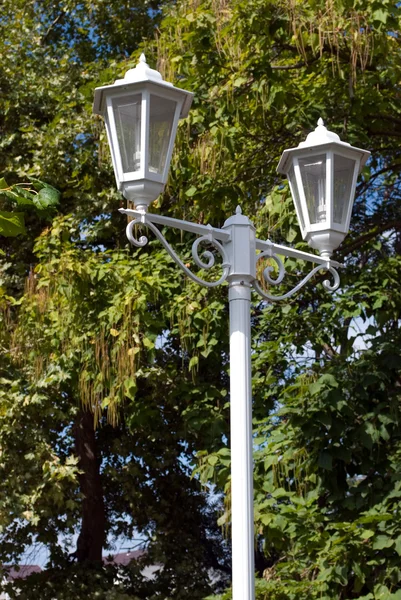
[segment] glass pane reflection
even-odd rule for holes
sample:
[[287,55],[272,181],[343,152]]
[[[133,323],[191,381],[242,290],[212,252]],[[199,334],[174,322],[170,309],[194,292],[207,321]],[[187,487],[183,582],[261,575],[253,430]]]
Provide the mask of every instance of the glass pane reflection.
[[334,154],[334,193],[333,202],[334,206],[333,215],[333,221],[338,224],[344,225],[347,216],[348,208],[351,196],[351,190],[355,166],[356,161],[352,159],[344,157]]
[[177,102],[151,94],[150,99],[149,137],[149,171],[155,173],[162,174],[166,161],[174,118],[176,106]]
[[303,158],[299,158],[299,163],[304,191],[311,225],[312,224],[321,223],[326,221],[326,154]]
[[113,100],[113,108],[118,140],[121,156],[123,171],[126,173],[140,170],[141,146],[141,94],[136,94]]

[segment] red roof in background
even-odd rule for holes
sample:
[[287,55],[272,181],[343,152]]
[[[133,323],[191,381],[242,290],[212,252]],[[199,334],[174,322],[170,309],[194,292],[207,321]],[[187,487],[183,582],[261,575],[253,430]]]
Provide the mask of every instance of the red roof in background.
[[[34,573],[38,573],[42,572],[41,566],[35,565],[22,565],[16,566],[8,565],[4,565],[4,569],[8,580],[10,581],[18,579],[25,579]],[[127,566],[131,561],[140,559],[146,552],[143,550],[139,550],[135,551],[131,551],[103,557],[104,564],[111,564]]]
[[111,555],[103,558],[103,562],[106,564],[111,564],[127,566],[132,560],[137,560],[147,553],[143,550],[138,550],[136,551],[132,551],[123,553],[119,553],[115,555]]
[[28,565],[10,566],[4,565],[4,568],[7,574],[7,579],[9,580],[22,579],[26,578],[34,573],[38,573],[42,572],[42,568],[37,565]]

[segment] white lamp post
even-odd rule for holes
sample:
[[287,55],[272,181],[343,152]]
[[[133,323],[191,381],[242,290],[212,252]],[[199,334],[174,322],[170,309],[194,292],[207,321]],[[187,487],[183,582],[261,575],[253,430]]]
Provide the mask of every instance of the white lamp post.
[[[339,287],[338,264],[329,257],[348,232],[357,176],[370,153],[341,142],[338,136],[325,128],[320,119],[318,126],[298,148],[284,151],[277,170],[287,175],[304,239],[321,252],[318,256],[256,238],[253,224],[237,206],[236,214],[228,218],[222,229],[170,218],[147,212],[148,206],[162,191],[166,182],[179,117],[186,117],[192,100],[192,94],[163,81],[160,74],[148,68],[143,55],[138,66],[113,85],[97,88],[95,94],[94,113],[104,115],[118,189],[134,204],[135,210],[119,209],[133,218],[126,228],[128,240],[137,247],[143,247],[148,241],[144,235],[138,241],[134,236],[134,226],[138,223],[146,225],[156,236],[173,259],[188,276],[201,285],[213,287],[227,281],[229,285],[230,327],[230,381],[232,570],[233,600],[254,600],[254,546],[251,357],[251,287],[266,301],[273,302],[288,298],[295,293],[320,270],[331,272],[333,284],[326,280],[322,285],[331,292]],[[193,273],[179,258],[156,226],[157,224],[195,233],[199,236],[192,245],[193,260],[199,268],[208,269],[214,265],[214,255],[207,249],[199,256],[199,244],[208,243],[220,255],[222,272],[218,280],[206,281]],[[279,255],[308,261],[317,264],[298,284],[285,294],[276,296],[265,291],[265,284],[272,286],[282,283],[285,273],[284,264]],[[264,268],[262,285],[258,280],[256,264],[264,258],[271,258],[279,269],[276,278],[271,276],[271,267]]]

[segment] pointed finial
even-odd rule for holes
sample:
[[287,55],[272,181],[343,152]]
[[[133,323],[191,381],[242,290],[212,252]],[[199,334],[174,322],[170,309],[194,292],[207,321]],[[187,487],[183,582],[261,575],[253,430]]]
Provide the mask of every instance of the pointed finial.
[[242,210],[240,206],[238,205],[237,204],[236,210],[237,211],[235,211],[237,215],[241,215],[242,214]]
[[343,144],[347,144],[344,142],[342,142],[337,134],[328,130],[325,126],[322,118],[319,118],[315,130],[308,134],[306,140],[298,145],[301,148],[323,144],[335,142],[340,142]]
[[[117,80],[116,83],[130,83],[148,81],[155,81],[159,82],[164,80],[161,75],[158,71],[150,68],[146,61],[145,53],[141,53],[138,63],[135,68],[129,69],[126,73],[123,80]],[[166,85],[173,85],[166,82]]]

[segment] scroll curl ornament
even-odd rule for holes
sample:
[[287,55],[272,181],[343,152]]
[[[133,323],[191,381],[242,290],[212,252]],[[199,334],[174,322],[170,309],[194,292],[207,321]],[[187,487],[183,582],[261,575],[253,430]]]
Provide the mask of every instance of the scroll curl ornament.
[[192,246],[192,256],[195,262],[198,267],[206,270],[212,268],[215,264],[215,255],[209,250],[203,249],[201,259],[200,252],[200,244],[207,242],[215,249],[222,259],[221,267],[223,272],[219,279],[215,281],[206,281],[194,274],[182,261],[157,227],[152,223],[142,218],[138,218],[131,221],[126,228],[126,234],[128,239],[131,244],[137,247],[144,247],[148,242],[147,236],[142,236],[138,239],[134,236],[133,229],[135,225],[140,224],[144,225],[151,230],[177,265],[181,268],[183,272],[195,282],[206,287],[216,287],[225,281],[229,273],[230,266],[226,252],[224,248],[217,240],[213,238],[212,233],[204,235],[196,239]]
[[147,237],[143,235],[138,239],[134,236],[134,234],[133,230],[135,225],[143,223],[141,222],[143,221],[139,218],[135,219],[134,219],[129,222],[126,228],[126,234],[128,239],[131,244],[137,247],[143,247],[148,243],[148,239]]
[[[324,264],[319,264],[308,273],[299,283],[286,293],[282,295],[272,295],[265,292],[257,279],[252,283],[254,288],[261,297],[271,302],[277,302],[288,298],[296,293],[317,273],[322,270],[331,274],[333,278],[333,283],[326,279],[322,282],[326,290],[333,292],[338,289],[340,282],[340,278],[336,269],[328,263]],[[283,281],[285,274],[285,270],[284,265],[280,257],[274,253],[273,249],[268,249],[257,255],[256,260],[257,262],[265,257],[271,258],[276,264],[278,268],[278,275],[274,278],[270,276],[275,267],[269,266],[263,269],[263,280],[271,285],[278,285]]]
[[263,279],[268,283],[272,285],[276,285],[280,284],[283,280],[285,275],[285,270],[284,265],[281,258],[271,250],[265,250],[258,254],[256,260],[257,264],[262,258],[270,258],[274,260],[278,268],[278,274],[274,279],[271,275],[274,271],[274,267],[271,265],[267,266],[263,271]]

